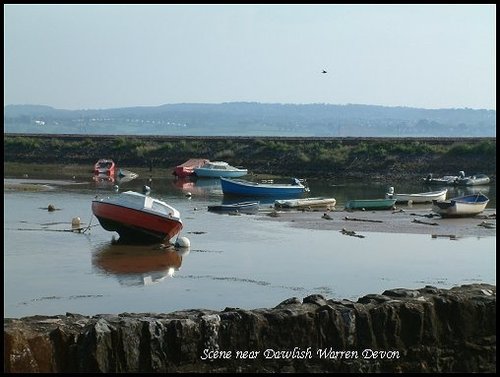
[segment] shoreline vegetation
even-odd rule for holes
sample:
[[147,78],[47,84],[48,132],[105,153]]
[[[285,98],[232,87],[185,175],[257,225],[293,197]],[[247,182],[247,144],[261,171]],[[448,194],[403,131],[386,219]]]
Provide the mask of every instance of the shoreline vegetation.
[[488,174],[492,180],[496,179],[496,138],[350,138],[244,137],[204,137],[80,135],[4,134],[4,175],[11,175],[20,168],[31,165],[34,170],[48,171],[47,167],[57,167],[57,173],[74,175],[87,174],[98,158],[112,158],[120,166],[145,172],[152,168],[155,174],[170,175],[174,167],[191,158],[206,158],[213,161],[224,160],[235,166],[245,166],[252,174],[265,175],[336,178],[358,178],[375,179],[379,177],[393,178],[424,177],[430,173],[437,175],[455,174],[462,169],[468,174]]

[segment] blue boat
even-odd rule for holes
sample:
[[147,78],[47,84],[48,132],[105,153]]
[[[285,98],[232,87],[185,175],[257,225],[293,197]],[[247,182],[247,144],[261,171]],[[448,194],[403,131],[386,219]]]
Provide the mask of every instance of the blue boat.
[[241,179],[231,179],[220,177],[223,194],[249,196],[269,196],[292,197],[297,196],[309,191],[309,188],[301,183],[297,178],[292,178],[292,183],[286,184],[264,183],[253,182]]

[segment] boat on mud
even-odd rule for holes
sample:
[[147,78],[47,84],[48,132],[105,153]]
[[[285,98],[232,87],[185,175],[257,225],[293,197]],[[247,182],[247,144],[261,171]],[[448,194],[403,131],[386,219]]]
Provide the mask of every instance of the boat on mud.
[[331,209],[335,206],[336,202],[336,198],[314,197],[309,198],[289,199],[283,199],[275,200],[274,205],[275,208],[300,209],[309,208],[313,209],[314,208]]
[[355,210],[353,209],[370,210],[382,210],[393,209],[396,203],[396,199],[361,199],[357,200],[350,200],[345,204],[345,209],[350,209]]
[[448,200],[440,201],[434,200],[432,210],[443,217],[472,217],[484,211],[489,201],[488,197],[481,193],[474,194],[452,198]]
[[394,188],[390,187],[388,192],[385,196],[386,199],[396,199],[396,202],[402,202],[423,203],[430,203],[434,200],[439,200],[437,201],[445,200],[447,193],[448,189],[446,189],[435,191],[419,193],[411,194],[398,194],[394,193]]
[[247,202],[240,202],[228,204],[212,205],[208,206],[208,211],[214,212],[225,213],[253,213],[258,212],[260,201],[249,201]]

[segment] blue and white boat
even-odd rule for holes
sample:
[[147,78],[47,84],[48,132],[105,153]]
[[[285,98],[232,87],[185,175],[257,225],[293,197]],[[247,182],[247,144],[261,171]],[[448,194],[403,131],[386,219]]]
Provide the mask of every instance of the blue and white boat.
[[278,196],[285,197],[283,196],[294,197],[309,191],[309,188],[303,184],[298,178],[293,178],[291,183],[287,184],[273,183],[263,183],[253,182],[241,179],[231,179],[220,177],[223,194],[226,194],[248,196]]
[[232,166],[226,162],[222,161],[210,161],[203,165],[204,166],[194,168],[194,174],[200,177],[227,177],[234,178],[243,176],[248,174],[248,170],[243,168],[239,168]]
[[467,217],[474,216],[484,211],[489,201],[488,197],[481,193],[452,198],[452,199],[441,201],[434,200],[432,210],[443,217]]

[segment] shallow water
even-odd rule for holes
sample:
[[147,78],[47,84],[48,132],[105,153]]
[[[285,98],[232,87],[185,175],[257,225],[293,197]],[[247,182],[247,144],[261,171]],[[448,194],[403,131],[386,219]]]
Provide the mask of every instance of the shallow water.
[[[433,239],[427,235],[369,233],[365,239],[343,236],[338,231],[297,229],[286,223],[267,221],[265,214],[233,216],[207,212],[207,205],[222,202],[223,198],[218,180],[199,180],[195,182],[183,182],[166,179],[153,182],[139,179],[122,184],[121,190],[139,190],[145,182],[153,187],[152,195],[162,198],[180,211],[184,224],[181,235],[190,238],[191,248],[184,251],[161,250],[158,245],[140,246],[113,245],[111,241],[117,234],[105,231],[91,215],[90,204],[95,195],[113,195],[113,184],[88,182],[74,185],[50,181],[37,182],[50,185],[54,189],[38,192],[4,191],[4,317],[19,317],[38,314],[53,315],[69,312],[87,314],[133,312],[169,312],[183,309],[202,308],[222,310],[226,307],[239,307],[247,309],[275,306],[285,299],[318,293],[330,298],[355,300],[363,295],[400,287],[419,288],[428,285],[445,288],[463,284],[481,282],[496,284],[496,236],[482,238],[468,237],[457,240]],[[353,195],[376,196],[387,188],[382,184],[365,185],[363,190],[348,183],[327,183],[311,182],[311,196],[336,196],[339,205]],[[69,232],[72,217],[80,216],[84,226],[91,225],[89,231],[83,234]],[[48,204],[53,204],[58,210],[51,212],[47,211]],[[491,186],[488,196],[492,197],[496,188]]]

